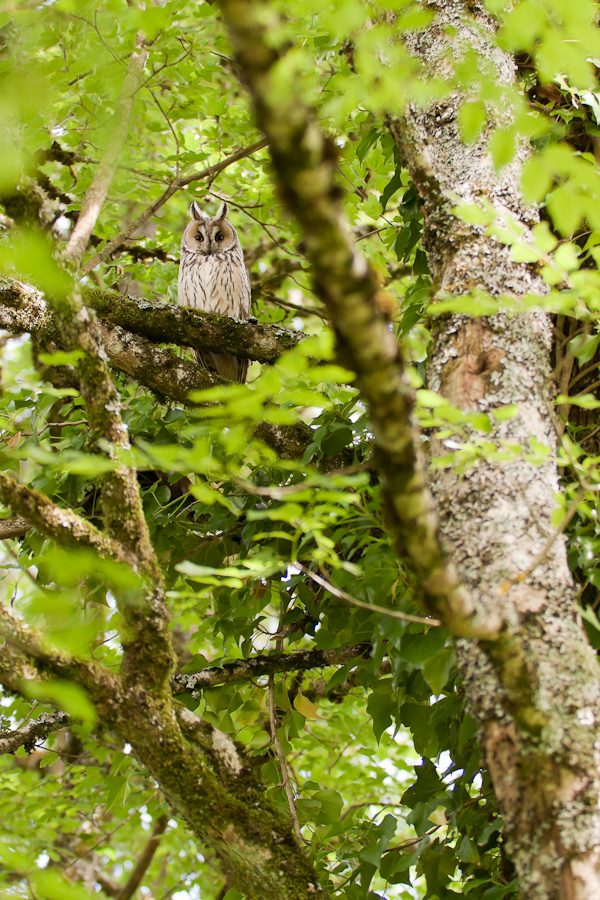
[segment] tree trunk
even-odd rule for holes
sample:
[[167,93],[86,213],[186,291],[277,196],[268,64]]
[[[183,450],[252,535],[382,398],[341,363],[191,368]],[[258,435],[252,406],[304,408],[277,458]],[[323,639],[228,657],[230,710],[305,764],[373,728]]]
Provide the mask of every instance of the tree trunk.
[[[495,423],[485,441],[492,441],[498,451],[482,454],[460,472],[450,466],[436,471],[432,485],[444,535],[462,579],[485,609],[501,610],[507,624],[499,640],[490,643],[459,641],[459,655],[471,713],[477,719],[485,761],[505,823],[505,835],[520,877],[522,896],[532,900],[600,898],[600,830],[597,725],[600,715],[598,666],[580,622],[562,533],[554,533],[551,519],[559,483],[556,461],[557,435],[550,361],[552,327],[548,314],[538,310],[470,318],[460,314],[435,318],[428,386],[464,410],[486,412],[514,403],[517,411],[513,418]],[[425,222],[424,240],[437,292],[458,296],[478,291],[520,299],[527,294],[545,295],[546,287],[530,265],[514,262],[509,249],[483,225],[468,224],[450,213],[457,204],[491,203],[500,226],[517,223],[530,240],[530,230],[538,221],[537,211],[524,203],[519,190],[520,168],[527,152],[522,146],[511,163],[496,172],[487,145],[492,132],[508,123],[493,121],[470,146],[462,141],[457,117],[465,96],[455,92],[424,110],[410,105],[402,119],[390,119],[388,123],[422,199]],[[428,4],[436,13],[428,29],[407,39],[410,51],[419,57],[429,73],[450,75],[453,64],[473,49],[495,68],[497,84],[509,88],[515,79],[513,60],[495,46],[493,22],[478,5],[449,0]],[[533,440],[549,450],[544,462],[530,462]]]

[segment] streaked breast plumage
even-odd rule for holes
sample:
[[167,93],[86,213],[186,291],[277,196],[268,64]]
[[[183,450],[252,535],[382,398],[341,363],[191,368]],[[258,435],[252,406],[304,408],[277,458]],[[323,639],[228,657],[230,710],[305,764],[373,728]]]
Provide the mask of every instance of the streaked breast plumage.
[[[226,219],[228,208],[224,201],[214,217],[205,217],[197,203],[193,202],[190,207],[191,220],[183,233],[181,247],[181,258],[178,282],[178,304],[225,315],[238,319],[246,319],[250,312],[251,291],[248,271],[245,265],[242,249],[235,227]],[[222,354],[209,351],[194,351],[197,363],[231,381],[245,382],[249,362],[228,354]]]

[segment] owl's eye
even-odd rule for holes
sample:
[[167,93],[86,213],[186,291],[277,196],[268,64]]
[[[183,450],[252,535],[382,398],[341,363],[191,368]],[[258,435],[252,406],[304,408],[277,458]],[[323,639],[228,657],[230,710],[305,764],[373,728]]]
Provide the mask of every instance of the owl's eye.
[[224,235],[220,232],[215,235],[215,240],[218,242],[220,242],[224,240]]
[[204,239],[203,235],[200,233],[198,233],[195,237],[196,240],[200,242],[202,242]]

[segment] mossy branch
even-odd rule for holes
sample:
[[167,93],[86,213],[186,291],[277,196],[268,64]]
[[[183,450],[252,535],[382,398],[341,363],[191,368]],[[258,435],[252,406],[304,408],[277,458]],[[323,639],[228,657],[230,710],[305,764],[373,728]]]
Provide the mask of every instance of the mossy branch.
[[[272,364],[285,352],[294,348],[305,336],[277,326],[260,324],[254,319],[238,321],[229,317],[142,298],[125,297],[117,292],[86,287],[82,289],[82,296],[86,305],[95,311],[106,326],[117,327],[156,343],[171,343],[179,346],[218,352],[230,352],[242,358]],[[8,330],[43,334],[46,341],[58,341],[60,337],[56,319],[45,297],[35,286],[4,276],[0,282],[0,327]]]
[[434,503],[428,483],[419,434],[413,418],[414,392],[405,374],[403,357],[381,306],[379,280],[344,228],[336,177],[337,149],[323,136],[316,120],[290,82],[288,94],[283,94],[279,81],[280,64],[290,48],[283,38],[279,46],[267,24],[276,13],[267,3],[250,0],[219,0],[245,81],[252,96],[258,123],[268,141],[276,180],[289,212],[300,226],[313,273],[316,292],[327,308],[336,332],[339,356],[343,365],[356,372],[358,386],[367,405],[376,439],[379,468],[383,474],[388,524],[400,555],[409,557],[418,576],[429,612],[437,617],[456,635],[491,637],[502,627],[500,617],[478,616],[472,596],[461,584],[455,567],[442,546]]

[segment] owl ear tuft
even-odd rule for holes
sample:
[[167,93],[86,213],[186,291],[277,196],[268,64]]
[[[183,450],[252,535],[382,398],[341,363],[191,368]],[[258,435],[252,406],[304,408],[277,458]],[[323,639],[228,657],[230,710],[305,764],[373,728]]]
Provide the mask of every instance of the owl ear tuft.
[[189,213],[191,218],[197,220],[202,220],[205,218],[205,214],[202,211],[199,205],[195,200],[190,205],[189,209]]
[[228,209],[228,205],[224,200],[219,207],[215,216],[215,220],[220,220],[224,219],[227,215]]

